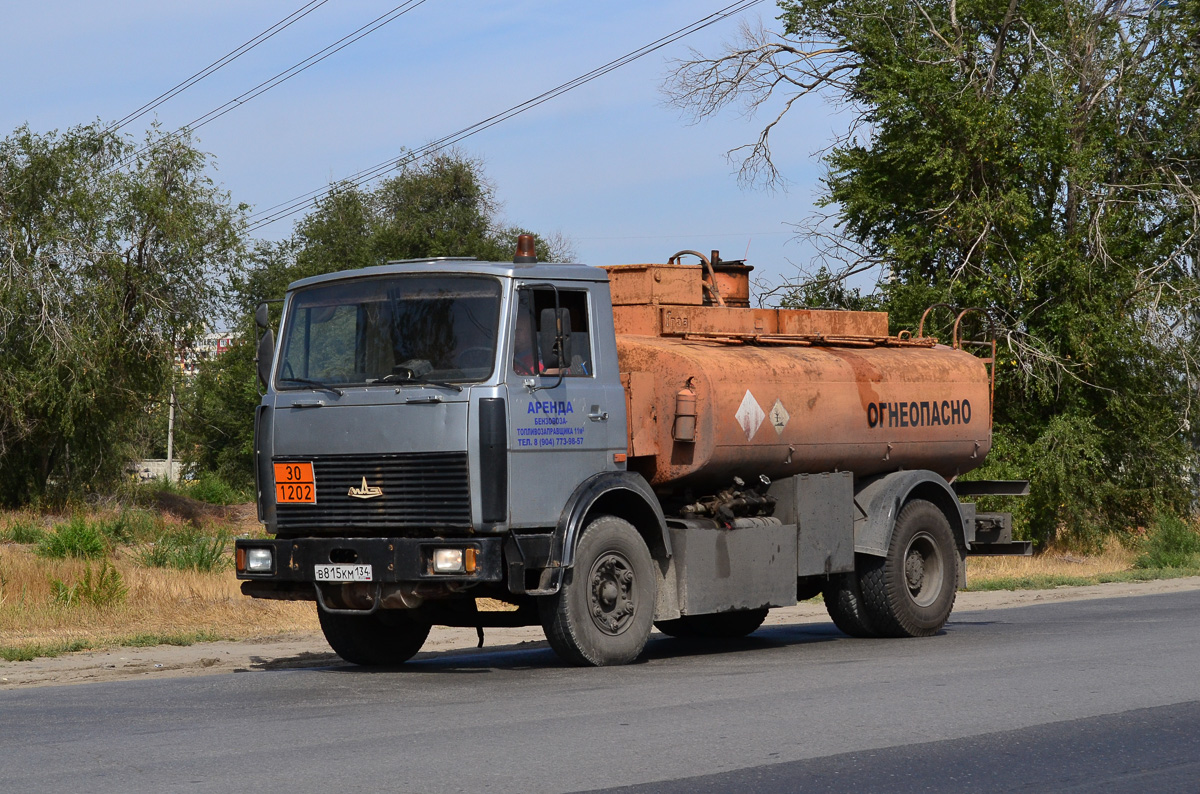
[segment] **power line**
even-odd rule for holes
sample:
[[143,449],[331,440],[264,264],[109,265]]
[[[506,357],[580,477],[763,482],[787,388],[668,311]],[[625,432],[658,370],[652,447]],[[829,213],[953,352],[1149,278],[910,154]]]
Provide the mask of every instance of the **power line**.
[[[749,9],[764,0],[740,0],[673,32],[528,100],[397,157],[358,172],[344,179],[339,183],[359,186],[389,171],[411,163],[424,156],[450,146],[594,80],[713,24]],[[250,215],[247,231],[253,231],[301,211],[317,196],[325,192],[329,186],[324,186]]]
[[[185,129],[192,132],[287,81],[421,5],[428,0],[407,0],[394,8],[328,46],[199,117],[165,137],[169,139],[177,136]],[[113,171],[163,142],[159,141],[142,147],[113,166]]]
[[108,127],[107,132],[114,133],[163,104],[269,39],[325,4],[329,0],[310,0],[309,2],[215,61],[156,97]]

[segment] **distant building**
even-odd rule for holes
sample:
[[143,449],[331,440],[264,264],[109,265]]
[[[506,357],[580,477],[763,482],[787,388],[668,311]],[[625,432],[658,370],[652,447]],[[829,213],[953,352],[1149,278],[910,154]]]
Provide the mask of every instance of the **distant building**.
[[175,364],[186,377],[194,376],[204,362],[212,360],[230,349],[239,340],[239,334],[232,332],[223,333],[209,333],[200,337],[192,347],[178,350],[175,356]]

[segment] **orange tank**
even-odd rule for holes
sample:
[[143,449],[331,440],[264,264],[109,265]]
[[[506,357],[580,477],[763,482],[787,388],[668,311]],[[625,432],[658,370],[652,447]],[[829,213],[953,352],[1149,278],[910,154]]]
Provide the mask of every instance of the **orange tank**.
[[774,479],[805,472],[852,471],[857,477],[903,469],[930,469],[949,479],[981,465],[991,445],[991,374],[984,359],[926,338],[888,335],[887,313],[757,309],[712,305],[716,300],[700,266],[672,265],[610,266],[619,359],[628,402],[630,468],[643,474],[661,494],[726,487],[736,475],[748,481],[761,475]]

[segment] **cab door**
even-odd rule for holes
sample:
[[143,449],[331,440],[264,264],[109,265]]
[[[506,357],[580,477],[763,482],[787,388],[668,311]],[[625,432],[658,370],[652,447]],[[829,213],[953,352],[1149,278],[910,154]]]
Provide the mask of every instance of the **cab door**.
[[[510,499],[511,526],[554,526],[575,487],[594,474],[614,469],[613,452],[624,451],[625,404],[615,360],[615,348],[607,361],[598,343],[596,311],[611,312],[606,296],[584,284],[566,283],[559,285],[536,284],[518,287],[509,323],[510,355],[506,364],[509,401]],[[562,326],[565,351],[553,350],[557,317]]]

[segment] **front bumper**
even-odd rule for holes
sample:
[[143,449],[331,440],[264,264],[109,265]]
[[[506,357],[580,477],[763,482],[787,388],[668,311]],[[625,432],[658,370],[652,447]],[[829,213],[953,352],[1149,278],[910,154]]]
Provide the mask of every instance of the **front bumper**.
[[[466,583],[499,582],[504,578],[503,539],[498,537],[452,538],[322,538],[285,539],[237,539],[236,544],[237,559],[244,559],[244,552],[253,549],[272,549],[273,566],[270,571],[255,572],[239,569],[236,578],[248,581],[307,583],[315,582],[315,566],[325,564],[367,564],[372,566],[372,582],[385,583],[448,582]],[[475,566],[474,572],[451,573],[434,573],[432,559],[436,549],[474,549]]]

